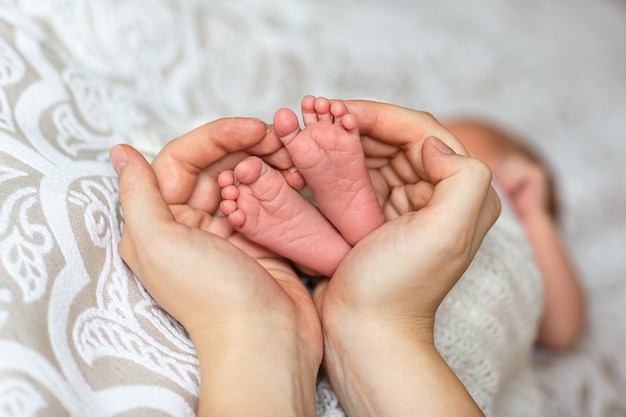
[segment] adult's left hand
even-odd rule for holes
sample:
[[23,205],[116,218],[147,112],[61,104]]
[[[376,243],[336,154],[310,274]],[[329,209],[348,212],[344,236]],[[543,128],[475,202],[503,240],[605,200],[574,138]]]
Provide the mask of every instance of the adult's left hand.
[[[152,165],[159,193],[173,215],[176,222],[196,230],[202,231],[224,239],[257,260],[263,267],[271,273],[290,298],[300,304],[300,315],[304,321],[302,328],[309,333],[304,339],[315,339],[319,319],[315,317],[308,293],[289,264],[284,260],[266,249],[253,243],[234,230],[228,221],[218,211],[221,198],[217,177],[221,171],[234,168],[238,162],[251,155],[263,157],[276,167],[286,169],[291,166],[291,162],[281,142],[261,120],[247,118],[225,118],[208,123],[168,143],[155,158]],[[316,349],[321,353],[321,347],[316,343],[311,343]],[[145,251],[135,244],[131,246],[137,250]]]
[[277,169],[287,169],[292,166],[289,156],[270,126],[259,120],[248,118],[224,118],[203,125],[167,143],[155,158],[152,164],[164,200],[171,206],[179,205],[209,213],[215,213],[221,200],[220,188],[217,184],[217,175],[224,170],[231,169],[239,162],[251,155],[262,157]]

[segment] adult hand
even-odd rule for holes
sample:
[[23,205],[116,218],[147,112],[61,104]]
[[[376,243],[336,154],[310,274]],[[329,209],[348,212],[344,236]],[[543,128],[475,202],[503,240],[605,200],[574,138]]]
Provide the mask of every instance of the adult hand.
[[[386,187],[392,195],[395,189],[403,189],[404,207],[397,206],[395,218],[407,214],[399,220],[406,223],[410,217],[411,221],[420,224],[419,235],[405,237],[417,240],[410,246],[399,246],[417,253],[428,255],[429,261],[420,258],[420,270],[432,274],[450,276],[453,281],[448,287],[452,286],[472,260],[486,233],[496,220],[500,210],[500,200],[491,185],[491,172],[485,164],[469,157],[463,145],[430,114],[380,102],[344,101],[352,113],[357,115],[370,174],[378,180],[379,190]],[[447,290],[425,303],[423,297],[416,301],[422,314],[433,316]],[[365,238],[366,243],[383,237],[398,239],[394,233],[379,235],[385,229],[394,229],[400,222],[389,222],[380,231]],[[398,279],[402,280],[415,274],[398,272]],[[405,192],[407,187],[419,187],[420,193]],[[356,247],[346,261],[359,253]],[[432,263],[432,270],[425,268]],[[385,256],[390,255],[378,249]]]
[[429,113],[384,103],[361,100],[346,100],[345,102],[350,112],[357,115],[365,154],[367,166],[387,219],[392,219],[410,210],[410,206],[424,206],[432,193],[432,184],[427,178],[423,165],[410,163],[410,161],[421,161],[421,148],[426,140],[433,136],[438,138],[460,155],[468,155],[464,146]]
[[316,291],[316,297],[323,317],[338,317],[335,313],[326,314],[326,309],[346,308],[352,312],[398,321],[398,317],[403,317],[406,327],[415,322],[421,328],[431,327],[427,340],[432,336],[432,326],[437,308],[447,293],[461,276],[474,257],[484,237],[499,215],[500,201],[491,187],[491,172],[482,162],[454,152],[438,139],[432,138],[422,145],[423,160],[412,161],[415,171],[423,170],[433,189],[428,201],[421,201],[415,206],[410,200],[411,210],[385,224],[362,239],[348,254],[330,281]]
[[307,350],[313,350],[311,356],[321,359],[322,349],[318,318],[308,292],[289,263],[272,252],[250,241],[234,230],[228,221],[217,211],[221,198],[217,177],[223,170],[233,169],[237,163],[251,155],[263,157],[276,167],[286,169],[292,166],[290,159],[281,142],[264,123],[256,119],[240,118],[227,118],[208,123],[168,143],[155,158],[152,165],[160,193],[178,223],[223,238],[254,258],[269,272],[289,298],[296,303],[297,313],[302,340],[307,342]]
[[[286,411],[288,407],[299,409],[299,415],[314,415],[315,380],[321,359],[322,345],[319,318],[310,296],[290,266],[283,260],[262,248],[254,246],[227,227],[227,223],[192,205],[193,201],[214,206],[218,204],[197,194],[192,186],[185,188],[188,198],[168,207],[164,194],[171,199],[182,194],[176,189],[168,189],[167,181],[159,182],[150,165],[132,148],[122,145],[111,150],[111,160],[120,176],[120,200],[126,222],[119,249],[123,258],[157,302],[187,329],[197,349],[201,367],[202,383],[200,414],[212,412],[229,403],[243,406],[257,396],[262,406],[268,405],[267,414]],[[212,172],[212,163],[227,166],[235,163],[237,158],[225,156],[227,152],[234,151],[242,158],[253,146],[261,154],[270,142],[260,143],[265,136],[265,126],[261,123],[261,130],[243,118],[242,129],[233,129],[239,122],[231,120],[218,121],[204,130],[212,133],[200,139],[205,165],[195,165],[198,160],[185,153],[189,138],[185,136],[166,148],[169,155],[161,155],[157,160],[168,162],[160,167],[175,169],[172,173],[186,179],[188,184],[201,184],[203,178],[191,178],[186,175],[195,171],[199,177]],[[278,401],[268,402],[265,398],[288,398],[293,403],[285,405]],[[294,397],[285,397],[284,387],[293,387]],[[210,395],[211,403],[202,400]]]
[[231,169],[240,161],[251,155],[262,157],[269,163],[278,169],[287,169],[292,166],[289,156],[279,140],[268,125],[258,119],[240,118],[225,118],[201,126],[166,144],[153,161],[152,165],[159,182],[159,188],[166,202],[171,205],[183,205],[198,210],[210,213],[216,212],[221,198],[216,178],[221,171]]
[[[468,157],[461,144],[428,114],[379,103],[365,102],[348,102],[349,107],[360,119],[366,152],[380,191],[386,187],[392,193],[389,204],[398,210],[393,219],[361,240],[348,254],[331,279],[320,286],[315,295],[324,330],[326,368],[332,383],[348,413],[361,416],[414,415],[419,411],[426,415],[483,415],[466,390],[435,349],[433,335],[435,313],[440,303],[471,262],[485,235],[499,214],[500,202],[491,185],[491,172],[483,163]],[[403,197],[400,207],[393,202],[395,190],[400,190]],[[433,137],[433,133],[444,138],[450,147]]]

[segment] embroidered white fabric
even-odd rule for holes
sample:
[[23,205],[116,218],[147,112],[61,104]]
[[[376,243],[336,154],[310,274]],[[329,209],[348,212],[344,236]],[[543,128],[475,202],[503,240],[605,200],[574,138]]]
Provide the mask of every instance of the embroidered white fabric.
[[[297,108],[303,94],[378,99],[429,111],[440,117],[469,114],[491,118],[521,134],[547,156],[559,181],[564,212],[563,231],[589,294],[589,330],[579,346],[568,354],[532,353],[532,339],[541,304],[541,284],[519,227],[508,209],[493,228],[471,267],[446,299],[437,315],[436,344],[488,416],[604,416],[626,415],[626,361],[621,353],[625,344],[626,285],[623,252],[626,245],[626,172],[623,168],[626,103],[626,3],[609,0],[556,0],[551,2],[503,0],[447,0],[436,2],[353,0],[256,1],[156,0],[111,1],[101,0],[0,0],[0,416],[192,416],[197,404],[199,375],[194,349],[182,328],[158,307],[124,265],[116,251],[123,222],[117,200],[117,179],[107,160],[108,148],[119,142],[131,143],[150,157],[168,140],[214,118],[237,115],[269,119],[278,107]],[[344,416],[328,381],[321,380],[317,392],[318,416]]]

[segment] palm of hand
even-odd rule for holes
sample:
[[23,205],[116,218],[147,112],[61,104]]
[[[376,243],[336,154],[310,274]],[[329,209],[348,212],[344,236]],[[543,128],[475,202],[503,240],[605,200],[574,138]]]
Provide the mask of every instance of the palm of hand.
[[398,149],[390,149],[387,156],[366,157],[366,165],[386,220],[389,221],[409,212],[421,209],[427,204],[432,194],[433,184],[419,176],[407,158],[406,152]]
[[[408,160],[406,152],[396,147],[388,147],[383,153],[377,152],[375,156],[367,155],[368,150],[366,146],[366,165],[387,222],[379,228],[363,238],[347,255],[331,280],[318,287],[315,296],[317,305],[322,317],[339,316],[345,313],[342,306],[350,306],[350,311],[368,314],[381,319],[403,316],[410,320],[418,316],[430,318],[441,300],[452,284],[441,282],[441,291],[428,290],[429,300],[414,297],[417,277],[413,271],[419,271],[427,277],[430,271],[424,265],[424,261],[414,255],[420,251],[419,246],[431,241],[421,230],[428,232],[434,230],[427,210],[419,211],[425,207],[433,193],[433,185],[420,177]],[[411,317],[393,310],[398,306],[407,308],[407,300],[412,297]],[[433,265],[438,265],[438,261],[433,259]],[[396,304],[387,301],[396,299]],[[384,284],[379,278],[384,276]]]
[[[241,305],[261,316],[268,305],[258,304],[261,298],[273,301],[273,307],[284,306],[284,317],[296,317],[304,351],[309,351],[313,358],[321,358],[322,346],[319,318],[308,292],[288,262],[270,251],[253,243],[234,230],[224,217],[215,215],[221,200],[217,177],[221,171],[231,169],[240,161],[251,155],[264,156],[269,163],[284,169],[289,168],[289,158],[277,137],[272,132],[268,134],[264,123],[251,119],[222,119],[199,128],[169,143],[155,159],[152,165],[159,182],[160,191],[179,225],[186,227],[182,236],[193,234],[201,243],[217,237],[227,253],[218,254],[214,262],[197,261],[211,270],[217,265],[230,265],[236,268],[245,265],[250,268],[246,278],[232,286],[235,292],[250,289],[247,300]],[[255,264],[267,274],[257,277],[259,271],[254,269]],[[242,265],[234,265],[233,259],[241,259]],[[197,248],[189,247],[189,253],[198,253]],[[205,287],[202,291],[210,295],[210,289]],[[218,278],[213,273],[211,279]],[[203,304],[210,304],[208,299]]]
[[[169,206],[177,222],[188,227],[193,232],[200,231],[208,233],[200,234],[199,239],[213,240],[216,235],[234,246],[225,248],[230,254],[219,254],[212,260],[218,265],[222,259],[217,259],[220,255],[227,259],[231,259],[239,264],[232,266],[241,271],[245,268],[248,272],[241,276],[231,273],[224,275],[228,280],[231,288],[242,296],[240,306],[258,316],[262,316],[264,311],[280,309],[279,314],[283,317],[296,320],[295,327],[298,331],[302,351],[307,352],[312,363],[320,362],[323,349],[321,331],[318,313],[307,290],[288,261],[267,249],[252,242],[238,232],[234,230],[226,218],[183,204]],[[211,288],[200,289],[201,292],[215,293],[213,289],[216,283],[207,281]],[[264,277],[255,269],[255,263],[268,273]],[[208,298],[203,301],[205,305],[211,304],[212,300]],[[220,300],[216,299],[214,304],[221,307]],[[210,312],[209,317],[222,312]],[[233,278],[240,278],[240,282],[233,282]],[[211,258],[208,251],[212,249],[207,248],[207,258]],[[197,243],[197,246],[203,247],[204,243]],[[189,251],[197,252],[197,249]]]

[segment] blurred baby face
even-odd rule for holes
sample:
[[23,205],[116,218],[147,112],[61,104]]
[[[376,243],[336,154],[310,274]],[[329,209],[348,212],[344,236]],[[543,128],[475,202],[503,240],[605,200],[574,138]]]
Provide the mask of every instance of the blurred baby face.
[[553,177],[547,166],[533,150],[521,141],[516,140],[495,126],[480,121],[459,121],[447,124],[446,127],[464,144],[471,156],[482,161],[490,167],[494,175],[494,179],[498,182],[497,175],[503,171],[497,169],[512,158],[518,161],[523,161],[525,165],[533,165],[538,167],[544,172],[549,192],[550,210],[556,217],[557,209],[556,196]]

